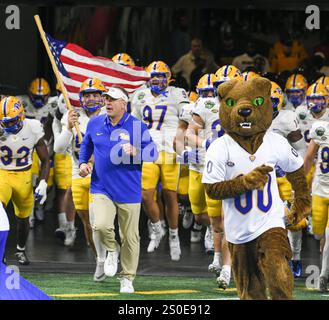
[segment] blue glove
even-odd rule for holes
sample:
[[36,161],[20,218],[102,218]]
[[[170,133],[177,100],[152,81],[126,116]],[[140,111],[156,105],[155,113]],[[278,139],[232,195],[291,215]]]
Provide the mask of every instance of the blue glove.
[[190,151],[186,150],[183,151],[181,156],[184,164],[189,164],[187,163],[194,164],[198,164],[200,163],[199,159],[198,150],[196,149],[194,149]]

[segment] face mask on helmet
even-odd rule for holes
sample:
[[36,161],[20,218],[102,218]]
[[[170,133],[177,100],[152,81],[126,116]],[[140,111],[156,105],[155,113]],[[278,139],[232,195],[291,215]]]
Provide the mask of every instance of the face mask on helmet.
[[41,108],[47,103],[48,99],[48,95],[38,95],[30,94],[30,98],[32,103],[35,108],[39,109]]
[[152,92],[159,93],[163,91],[167,88],[168,84],[168,82],[167,77],[165,73],[153,73],[151,74],[151,78],[149,81],[149,85],[151,89]]
[[215,97],[217,96],[217,92],[215,88],[209,89],[210,88],[206,89],[198,89],[198,93],[199,97],[204,98]]
[[309,110],[313,113],[319,113],[323,111],[326,107],[326,99],[323,97],[307,97],[307,105]]
[[286,90],[288,101],[292,103],[295,107],[299,106],[304,100],[305,96],[305,91],[301,89],[290,89]]
[[102,92],[98,91],[94,91],[88,92],[85,91],[80,93],[80,101],[82,108],[86,111],[90,113],[93,113],[99,109],[103,107],[103,100],[101,96]]
[[19,117],[14,117],[16,118],[5,120],[0,120],[0,122],[1,126],[5,133],[10,134],[16,134],[23,126],[23,122],[21,118]]

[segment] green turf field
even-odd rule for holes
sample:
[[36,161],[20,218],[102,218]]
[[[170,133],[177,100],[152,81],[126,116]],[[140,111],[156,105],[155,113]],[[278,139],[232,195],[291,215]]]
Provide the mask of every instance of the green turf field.
[[[215,278],[179,277],[139,276],[134,281],[135,294],[119,294],[119,280],[116,278],[107,278],[105,282],[99,283],[93,282],[92,275],[82,274],[22,274],[25,278],[37,286],[47,294],[56,299],[74,300],[79,299],[95,299],[100,300],[107,299],[123,300],[132,299],[142,300],[153,299],[165,300],[178,299],[210,299],[231,300],[238,299],[234,283],[225,291],[217,288]],[[320,293],[313,289],[307,289],[302,279],[295,282],[294,298],[300,300],[329,300],[329,292],[325,294]]]

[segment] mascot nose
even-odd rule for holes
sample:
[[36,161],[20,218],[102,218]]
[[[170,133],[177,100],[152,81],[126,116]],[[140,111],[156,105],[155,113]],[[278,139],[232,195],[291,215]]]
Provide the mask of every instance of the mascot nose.
[[242,108],[238,110],[238,113],[240,116],[247,117],[251,114],[252,110],[249,108]]

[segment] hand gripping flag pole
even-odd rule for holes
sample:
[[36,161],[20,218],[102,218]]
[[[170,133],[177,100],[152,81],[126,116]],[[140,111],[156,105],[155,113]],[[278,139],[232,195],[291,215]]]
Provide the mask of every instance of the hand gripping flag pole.
[[[65,102],[66,105],[69,110],[74,110],[70,102],[66,88],[64,85],[58,70],[57,66],[45,35],[39,15],[35,15],[34,18],[39,31],[40,35],[45,47],[53,69],[55,75],[58,83],[62,92]],[[79,144],[81,144],[82,140],[82,137],[80,129],[77,122],[74,125],[77,132]]]

